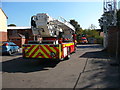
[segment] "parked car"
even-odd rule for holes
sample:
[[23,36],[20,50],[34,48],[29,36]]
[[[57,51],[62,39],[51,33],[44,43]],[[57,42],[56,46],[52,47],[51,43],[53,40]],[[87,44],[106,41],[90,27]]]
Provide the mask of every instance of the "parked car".
[[17,52],[19,52],[20,49],[21,48],[14,43],[12,42],[4,42],[2,46],[2,53],[5,54],[3,53],[7,54],[12,55]]

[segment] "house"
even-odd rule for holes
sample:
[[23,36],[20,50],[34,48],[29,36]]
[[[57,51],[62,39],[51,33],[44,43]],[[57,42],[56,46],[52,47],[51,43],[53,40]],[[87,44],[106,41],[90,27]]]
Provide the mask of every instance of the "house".
[[27,41],[29,40],[33,40],[34,38],[33,34],[32,33],[31,27],[19,27],[11,26],[7,28],[7,33],[8,31],[7,35],[8,33],[8,40],[15,43],[19,46],[21,47],[23,44],[28,43]]
[[7,20],[8,18],[2,9],[1,7],[0,9],[0,42],[8,41],[7,40]]

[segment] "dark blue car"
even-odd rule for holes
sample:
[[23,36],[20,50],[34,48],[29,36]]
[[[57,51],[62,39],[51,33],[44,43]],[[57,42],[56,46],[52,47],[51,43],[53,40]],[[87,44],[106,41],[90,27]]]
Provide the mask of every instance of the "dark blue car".
[[21,48],[14,43],[12,42],[4,42],[2,46],[2,53],[5,54],[13,55],[14,53],[19,52],[20,49]]

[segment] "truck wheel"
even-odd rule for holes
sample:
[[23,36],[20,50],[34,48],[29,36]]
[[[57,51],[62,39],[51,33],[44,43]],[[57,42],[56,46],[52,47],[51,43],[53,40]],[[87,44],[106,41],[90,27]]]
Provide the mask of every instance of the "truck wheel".
[[70,48],[68,48],[68,54],[66,58],[65,57],[66,60],[70,59],[71,55],[70,52]]
[[65,59],[67,60],[70,59],[71,55],[69,53]]

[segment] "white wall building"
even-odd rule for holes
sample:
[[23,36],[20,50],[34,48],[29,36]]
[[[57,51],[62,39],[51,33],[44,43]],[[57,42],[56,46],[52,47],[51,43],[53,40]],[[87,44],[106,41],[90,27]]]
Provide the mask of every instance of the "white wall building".
[[7,41],[7,20],[8,18],[2,9],[1,7],[0,9],[0,42],[5,41]]

